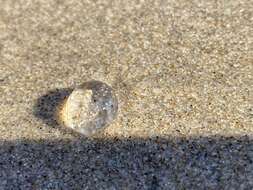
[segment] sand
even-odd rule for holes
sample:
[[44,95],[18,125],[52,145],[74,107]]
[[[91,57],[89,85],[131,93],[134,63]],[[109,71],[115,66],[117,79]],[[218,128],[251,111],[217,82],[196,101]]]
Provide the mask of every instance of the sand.
[[[0,154],[0,189],[146,189],[253,189],[253,43],[253,4],[252,0],[194,1],[183,0],[155,1],[108,0],[84,1],[72,0],[60,1],[44,0],[10,1],[0,0]],[[111,86],[118,97],[119,111],[117,118],[109,127],[88,139],[66,130],[57,124],[53,114],[57,106],[69,93],[69,89],[91,80],[99,80]]]

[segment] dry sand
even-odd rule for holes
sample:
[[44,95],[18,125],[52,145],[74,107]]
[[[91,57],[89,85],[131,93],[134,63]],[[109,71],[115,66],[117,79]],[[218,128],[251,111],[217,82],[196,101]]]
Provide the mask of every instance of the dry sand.
[[[0,189],[148,189],[253,189],[253,28],[253,0],[225,0],[221,1],[191,0],[159,0],[155,1],[109,0],[84,1],[72,0],[60,1],[44,0],[0,0],[0,159]],[[56,124],[52,114],[56,105],[68,94],[69,89],[90,80],[99,80],[112,86],[119,100],[119,112],[116,122],[90,140],[64,130]]]

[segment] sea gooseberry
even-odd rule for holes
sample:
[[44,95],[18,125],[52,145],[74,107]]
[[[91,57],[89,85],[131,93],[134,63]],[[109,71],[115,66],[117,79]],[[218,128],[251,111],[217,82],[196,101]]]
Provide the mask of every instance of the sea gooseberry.
[[110,86],[102,82],[98,81],[91,81],[83,84],[73,90],[71,94],[67,97],[63,103],[59,112],[58,119],[64,126],[73,130],[85,136],[90,136],[94,134],[101,129],[109,125],[116,117],[118,109],[118,102],[115,94]]

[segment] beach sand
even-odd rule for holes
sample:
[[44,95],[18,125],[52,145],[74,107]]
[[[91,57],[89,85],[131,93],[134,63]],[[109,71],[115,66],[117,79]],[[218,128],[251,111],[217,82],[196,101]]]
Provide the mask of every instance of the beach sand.
[[[8,1],[0,0],[0,159],[0,189],[142,189],[253,189],[253,14],[253,2],[249,0],[220,1],[164,0],[151,1],[111,0],[82,1],[74,0],[59,1],[47,0]],[[109,127],[88,139],[72,132],[67,131],[56,123],[54,113],[59,102],[66,98],[70,90],[89,80],[99,80],[111,86],[118,97],[119,109],[117,118]]]

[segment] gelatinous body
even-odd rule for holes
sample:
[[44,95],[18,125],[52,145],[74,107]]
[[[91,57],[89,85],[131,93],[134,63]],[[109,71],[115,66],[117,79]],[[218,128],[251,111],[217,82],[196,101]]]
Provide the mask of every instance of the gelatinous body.
[[115,95],[111,87],[104,83],[99,81],[90,81],[92,82],[87,82],[75,89],[73,91],[69,96],[64,103],[60,112],[60,119],[64,126],[68,127],[86,136],[89,136],[95,133],[99,130],[109,125],[115,118],[117,114],[118,108],[118,103]]

